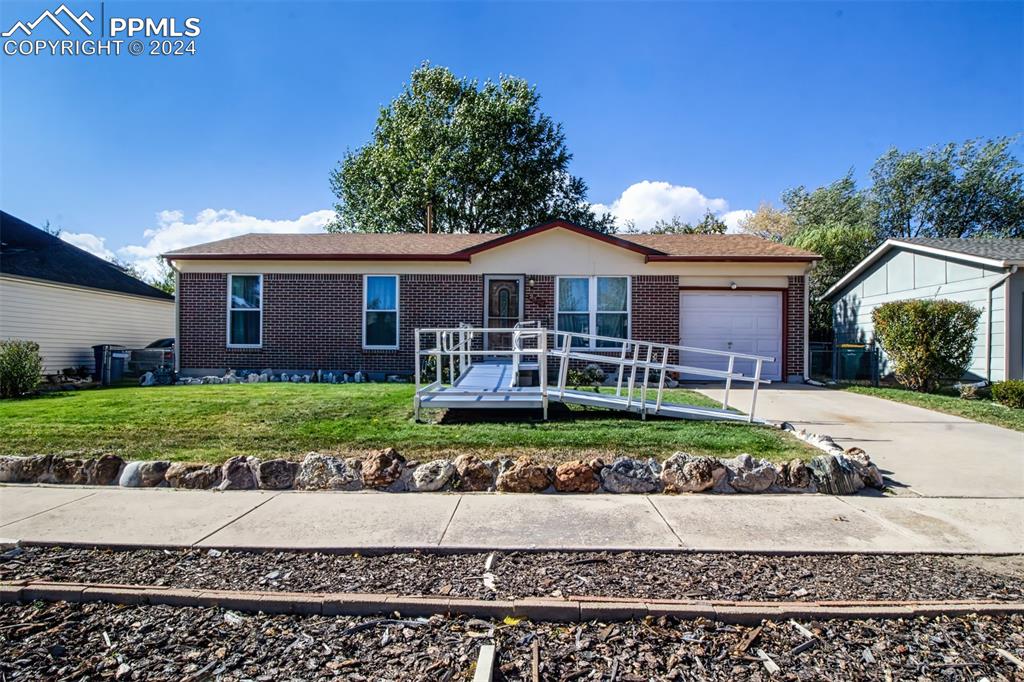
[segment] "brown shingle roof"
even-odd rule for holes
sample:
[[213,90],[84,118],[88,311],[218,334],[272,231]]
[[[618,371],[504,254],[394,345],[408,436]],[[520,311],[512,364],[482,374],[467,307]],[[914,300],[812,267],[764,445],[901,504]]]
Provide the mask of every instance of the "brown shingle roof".
[[509,241],[528,237],[530,233],[558,227],[565,227],[644,254],[650,260],[811,260],[819,258],[815,254],[749,235],[675,235],[625,234],[612,237],[559,221],[509,235],[479,234],[369,233],[286,234],[249,234],[181,249],[163,255],[175,259],[251,259],[336,260],[469,260],[472,254]]
[[479,245],[495,238],[493,234],[368,233],[285,234],[254,233],[180,249],[164,255],[184,259],[197,256],[250,257],[292,257],[343,258],[347,256],[360,257],[383,257],[450,256],[464,249]]
[[778,258],[802,258],[810,260],[818,257],[813,253],[748,234],[705,235],[699,234],[631,234],[619,236],[625,239],[656,250],[673,257],[718,257],[727,258],[734,257],[749,258],[753,257]]

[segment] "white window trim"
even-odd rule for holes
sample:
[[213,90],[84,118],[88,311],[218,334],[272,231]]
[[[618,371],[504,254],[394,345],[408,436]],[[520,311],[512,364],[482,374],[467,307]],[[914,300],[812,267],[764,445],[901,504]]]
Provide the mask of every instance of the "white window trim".
[[[625,278],[627,282],[626,310],[623,312],[627,315],[626,334],[626,339],[631,338],[632,308],[632,277],[628,275],[561,275],[555,277],[554,298],[555,317],[554,322],[556,331],[562,331],[559,326],[559,316],[562,312],[559,307],[559,292],[561,279],[589,279],[588,292],[588,304],[589,328],[592,334],[597,334],[597,280],[601,278]],[[588,346],[574,346],[578,349],[585,349],[600,352],[621,352],[621,347],[598,346],[592,339]],[[583,311],[565,311],[565,314],[582,314]],[[623,311],[599,311],[603,313],[621,314]]]
[[[396,274],[383,273],[363,274],[362,313],[362,348],[365,350],[395,350],[399,349],[400,334],[400,276]],[[366,335],[366,318],[367,312],[393,312],[389,310],[381,310],[367,311],[367,302],[368,288],[367,283],[369,277],[392,277],[395,281],[395,307],[394,311],[396,315],[395,345],[368,345]]]
[[[262,341],[263,302],[264,296],[264,277],[262,274],[250,273],[233,273],[228,275],[226,298],[227,311],[226,330],[226,339],[228,348],[262,348]],[[237,344],[231,343],[231,314],[234,310],[245,311],[259,310],[259,342],[255,344]],[[254,276],[258,277],[260,294],[259,299],[259,309],[233,309],[232,304],[233,278],[236,276],[242,276],[249,277]]]

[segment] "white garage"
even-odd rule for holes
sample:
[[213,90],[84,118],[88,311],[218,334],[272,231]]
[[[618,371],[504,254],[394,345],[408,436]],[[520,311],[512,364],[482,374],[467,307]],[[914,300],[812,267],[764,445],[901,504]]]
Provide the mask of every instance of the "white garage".
[[[783,340],[783,294],[779,291],[680,291],[680,344],[686,346],[768,356],[775,358],[775,362],[763,364],[762,372],[763,379],[782,380]],[[728,358],[684,351],[681,364],[688,366],[727,370]],[[735,369],[744,373],[754,373],[754,362],[736,360]],[[683,375],[683,379],[698,379]]]

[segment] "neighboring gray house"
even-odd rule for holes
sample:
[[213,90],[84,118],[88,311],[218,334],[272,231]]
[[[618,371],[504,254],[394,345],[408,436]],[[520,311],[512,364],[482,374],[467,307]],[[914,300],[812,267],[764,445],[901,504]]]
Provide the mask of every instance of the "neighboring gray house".
[[836,343],[868,343],[873,337],[872,310],[881,304],[897,300],[932,298],[969,302],[983,311],[978,324],[974,358],[965,378],[973,380],[986,379],[992,381],[1024,378],[1024,270],[1017,270],[1024,262],[1024,239],[954,238],[888,239],[826,292],[822,298],[832,302]]

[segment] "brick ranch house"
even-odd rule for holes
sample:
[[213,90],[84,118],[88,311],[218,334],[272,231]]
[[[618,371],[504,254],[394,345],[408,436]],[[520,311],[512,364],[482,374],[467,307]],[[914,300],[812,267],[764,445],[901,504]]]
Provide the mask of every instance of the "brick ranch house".
[[[560,220],[509,234],[251,234],[181,249],[164,255],[178,273],[177,339],[179,372],[192,376],[223,372],[227,369],[355,372],[410,375],[414,372],[413,329],[468,324],[508,328],[522,320],[535,320],[547,328],[707,348],[768,355],[777,360],[764,366],[764,376],[774,380],[803,381],[807,368],[808,269],[820,256],[748,235],[607,235]],[[708,355],[685,358],[686,364],[719,368]]]

